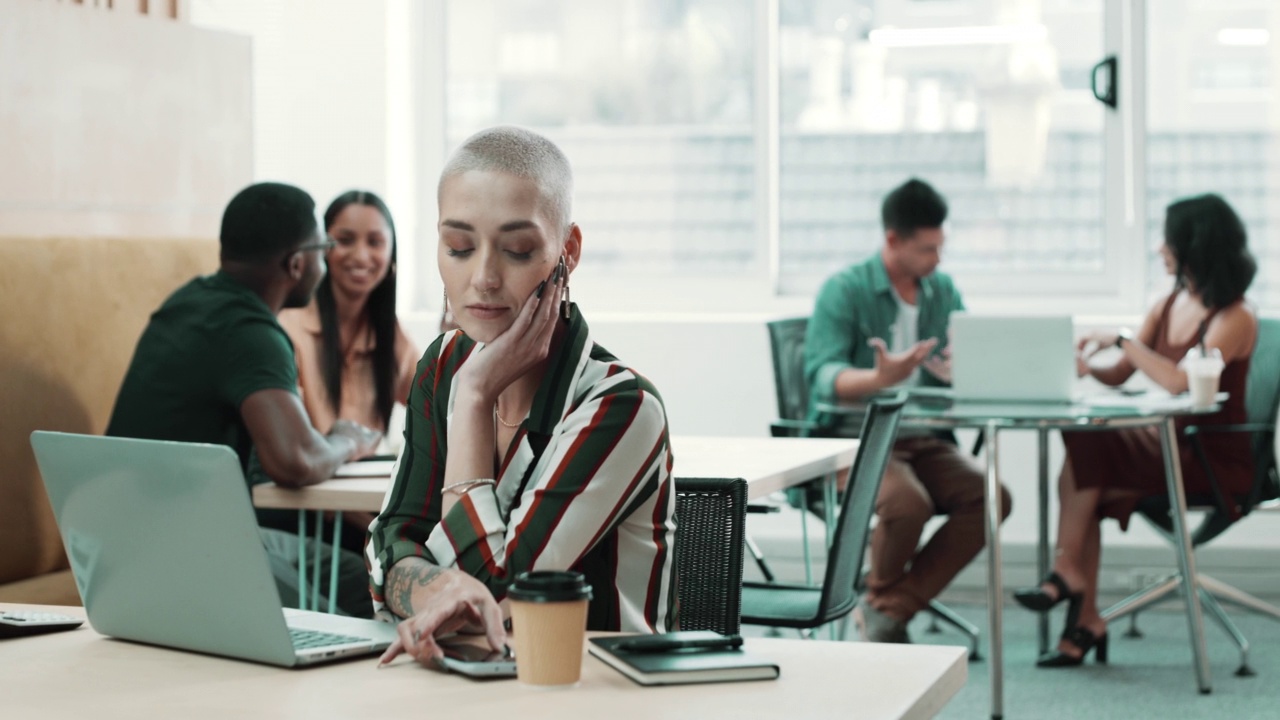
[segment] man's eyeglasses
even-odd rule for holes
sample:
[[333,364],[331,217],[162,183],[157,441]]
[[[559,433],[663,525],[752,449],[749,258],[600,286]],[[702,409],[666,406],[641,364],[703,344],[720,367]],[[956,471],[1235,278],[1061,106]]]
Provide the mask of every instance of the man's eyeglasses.
[[305,244],[295,249],[294,253],[311,251],[315,250],[319,250],[326,253],[331,250],[337,245],[336,241],[327,238],[326,240],[314,243]]
[[281,265],[288,273],[291,260],[293,256],[299,253],[319,250],[326,254],[338,244],[332,238],[328,238],[319,242],[305,244],[298,247],[284,256],[281,262]]

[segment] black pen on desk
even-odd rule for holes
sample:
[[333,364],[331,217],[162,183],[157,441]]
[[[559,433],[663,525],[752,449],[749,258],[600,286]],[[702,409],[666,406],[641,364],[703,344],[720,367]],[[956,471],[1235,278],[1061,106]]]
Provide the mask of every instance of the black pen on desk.
[[734,635],[715,638],[679,639],[661,639],[650,636],[620,643],[614,647],[622,651],[637,653],[653,653],[692,649],[705,650],[716,649],[725,650],[741,648],[742,642],[741,636]]

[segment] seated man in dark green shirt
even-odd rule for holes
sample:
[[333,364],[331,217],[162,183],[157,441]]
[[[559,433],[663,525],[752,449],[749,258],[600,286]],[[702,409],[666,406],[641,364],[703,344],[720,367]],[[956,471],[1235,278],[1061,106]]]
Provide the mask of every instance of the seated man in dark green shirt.
[[[881,210],[886,243],[878,254],[833,276],[821,288],[806,334],[805,373],[811,389],[810,408],[818,402],[857,401],[889,387],[908,385],[947,385],[950,381],[950,360],[945,350],[950,313],[965,307],[949,276],[935,271],[940,261],[947,207],[941,195],[925,182],[913,178],[887,195]],[[878,523],[872,535],[868,586],[854,615],[864,641],[909,642],[905,626],[973,559],[984,543],[984,495],[982,470],[949,438],[939,438],[928,431],[900,430],[877,500]],[[857,426],[840,425],[840,418],[810,413],[831,434],[856,434]],[[925,523],[937,513],[949,518],[917,553]],[[1011,506],[1008,490],[1003,489],[1002,512],[1006,517]]]
[[[323,253],[330,243],[320,233],[311,196],[296,187],[271,182],[246,187],[231,200],[222,216],[219,272],[194,279],[172,294],[151,317],[124,378],[106,433],[114,436],[228,445],[238,453],[247,477],[253,455],[267,477],[284,486],[297,487],[323,482],[345,461],[369,454],[380,438],[378,432],[341,420],[326,437],[314,430],[298,394],[298,380],[292,345],[275,316],[282,308],[306,306],[325,271]],[[295,535],[276,529],[261,529],[284,604],[297,605],[297,545]],[[339,560],[343,581],[337,602],[345,613],[366,616],[373,614],[363,560],[352,552]],[[259,524],[272,524],[266,514],[259,514]]]

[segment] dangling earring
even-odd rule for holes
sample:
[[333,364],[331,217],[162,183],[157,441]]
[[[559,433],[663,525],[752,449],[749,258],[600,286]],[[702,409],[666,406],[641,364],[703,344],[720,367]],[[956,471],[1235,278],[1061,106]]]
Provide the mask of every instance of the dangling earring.
[[567,320],[570,319],[571,314],[570,307],[570,291],[568,283],[568,272],[564,256],[562,255],[559,262],[558,274],[564,279],[564,286],[560,309],[562,317]]

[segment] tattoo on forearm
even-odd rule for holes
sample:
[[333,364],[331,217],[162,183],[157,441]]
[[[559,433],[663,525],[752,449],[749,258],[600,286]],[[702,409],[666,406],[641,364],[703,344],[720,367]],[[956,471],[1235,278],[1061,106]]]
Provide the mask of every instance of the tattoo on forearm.
[[444,574],[445,569],[425,562],[400,563],[391,569],[388,580],[389,590],[387,594],[392,610],[398,615],[405,618],[411,617],[414,613],[412,597],[415,590],[430,584]]

